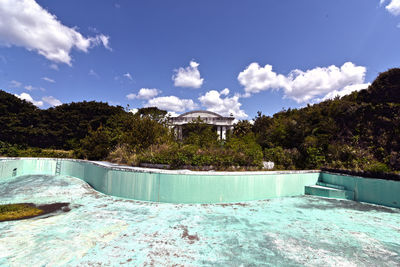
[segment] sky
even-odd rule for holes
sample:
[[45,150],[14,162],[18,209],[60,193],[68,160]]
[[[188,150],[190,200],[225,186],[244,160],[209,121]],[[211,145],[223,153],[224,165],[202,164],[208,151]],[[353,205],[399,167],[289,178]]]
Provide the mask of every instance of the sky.
[[44,109],[66,103],[82,101],[100,101],[130,109],[153,106],[167,110],[174,115],[193,110],[209,110],[225,116],[233,115],[238,119],[253,119],[259,111],[270,116],[283,109],[298,108],[366,88],[380,73],[400,65],[400,0],[250,0],[246,1],[230,0],[171,0],[167,1],[101,0],[0,0],[0,88]]

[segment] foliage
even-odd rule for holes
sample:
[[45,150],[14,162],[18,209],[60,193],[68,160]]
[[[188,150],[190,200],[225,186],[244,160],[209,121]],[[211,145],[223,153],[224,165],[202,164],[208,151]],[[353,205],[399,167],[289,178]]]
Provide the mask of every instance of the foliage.
[[212,167],[213,169],[222,170],[227,169],[233,166],[246,166],[261,167],[262,163],[262,152],[260,147],[254,142],[253,145],[248,146],[242,141],[236,139],[224,147],[215,147],[207,149],[204,149],[199,146],[191,144],[180,145],[176,144],[166,145],[156,145],[145,151],[139,156],[139,161],[142,163],[165,164],[169,165],[173,168],[194,167]]
[[218,141],[218,135],[211,125],[205,123],[199,118],[183,126],[183,135],[185,136],[184,143],[193,145],[198,146],[202,148],[208,148],[217,145]]
[[93,160],[100,160],[105,158],[109,153],[111,146],[111,139],[110,134],[106,128],[105,130],[101,124],[96,130],[89,129],[89,132],[87,136],[81,140],[81,144],[79,149],[75,150],[75,152],[78,157],[82,157],[86,159]]
[[36,216],[42,214],[43,210],[37,208],[31,205],[25,204],[7,204],[3,205],[0,205],[0,221],[4,221],[22,219],[28,217]]
[[[270,117],[263,115],[259,112],[254,119],[253,131],[256,135],[257,141],[263,148],[265,158],[273,161],[281,168],[293,168],[293,163],[297,169],[306,169],[326,167],[356,169],[354,170],[366,169],[373,162],[379,162],[387,166],[389,170],[400,170],[400,159],[399,155],[400,147],[400,69],[393,69],[379,75],[369,88],[344,97],[326,101],[300,109],[291,109],[282,111]],[[295,148],[299,153],[295,160],[286,153]]]
[[64,150],[49,149],[45,149],[32,147],[28,147],[20,145],[13,145],[0,141],[0,156],[13,157],[34,157],[57,158],[71,158],[74,156],[72,150],[68,151]]
[[140,108],[137,113],[139,116],[144,117],[148,117],[153,120],[162,123],[160,122],[165,122],[167,114],[167,111],[158,109],[157,107],[147,107],[143,108]]
[[107,160],[111,162],[119,164],[132,165],[138,165],[137,155],[130,150],[127,145],[117,145],[107,156],[106,160]]
[[237,136],[238,137],[242,137],[247,135],[251,133],[252,133],[252,126],[249,121],[245,120],[239,120],[234,126],[233,131],[233,135]]
[[126,117],[124,123],[122,127],[122,132],[121,139],[118,143],[127,145],[132,151],[139,152],[148,149],[151,145],[156,144],[161,144],[170,142],[173,138],[168,128],[165,123],[161,123],[147,116],[142,117],[138,114],[134,114],[136,115]]

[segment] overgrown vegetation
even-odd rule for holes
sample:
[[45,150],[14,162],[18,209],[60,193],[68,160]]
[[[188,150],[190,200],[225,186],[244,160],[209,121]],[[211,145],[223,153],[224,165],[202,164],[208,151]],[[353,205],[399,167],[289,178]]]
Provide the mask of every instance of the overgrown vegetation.
[[43,213],[44,211],[35,207],[36,206],[25,204],[7,204],[3,205],[0,205],[0,221],[4,221],[22,219],[24,218],[37,216]]
[[211,166],[216,169],[228,169],[244,167],[261,168],[263,160],[275,162],[276,169],[309,169],[332,168],[376,173],[400,171],[400,69],[392,69],[379,75],[369,88],[343,97],[298,109],[283,110],[270,117],[259,112],[252,125],[247,121],[239,121],[225,141],[219,141],[214,129],[200,120],[189,124],[184,129],[185,140],[177,142],[167,124],[167,112],[154,108],[143,108],[134,114],[119,107],[97,102],[85,102],[66,104],[45,110],[40,110],[31,104],[3,91],[0,91],[0,155],[9,156],[25,156],[74,157],[98,160],[106,159],[115,162],[132,165],[138,165],[142,163],[165,164],[173,168]]

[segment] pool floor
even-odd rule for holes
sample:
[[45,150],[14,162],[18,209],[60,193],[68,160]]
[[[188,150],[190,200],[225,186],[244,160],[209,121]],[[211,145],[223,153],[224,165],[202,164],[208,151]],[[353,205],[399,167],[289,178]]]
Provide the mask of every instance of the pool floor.
[[112,197],[97,192],[84,182],[76,178],[65,176],[28,175],[0,181],[0,204],[26,202],[38,204],[49,204],[57,202],[69,202],[71,211],[18,221],[0,222],[0,266],[118,266],[122,265],[133,266],[160,265],[179,266],[400,266],[400,209],[396,209],[344,200],[329,199],[307,196],[280,198],[231,204],[171,204],[143,202]]

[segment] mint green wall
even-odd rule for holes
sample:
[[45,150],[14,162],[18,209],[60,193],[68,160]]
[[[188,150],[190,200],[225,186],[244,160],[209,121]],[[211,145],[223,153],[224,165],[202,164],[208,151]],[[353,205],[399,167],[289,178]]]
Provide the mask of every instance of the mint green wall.
[[[246,174],[234,175],[230,174],[216,175],[201,174],[194,172],[189,174],[146,172],[129,169],[111,168],[89,162],[76,160],[62,160],[61,169],[61,175],[67,175],[79,178],[85,181],[98,191],[111,195],[139,200],[175,203],[202,203],[233,202],[263,199],[276,197],[304,195],[304,185],[314,185],[318,180],[320,172],[287,173],[283,174],[273,173]],[[0,179],[11,175],[13,166],[18,166],[18,175],[29,174],[40,174],[55,175],[56,159],[19,159],[0,163],[6,169],[1,174]]]
[[[85,181],[98,191],[110,195],[138,200],[177,203],[202,203],[235,202],[280,197],[304,195],[304,186],[315,185],[318,180],[332,184],[343,185],[348,190],[354,191],[355,200],[400,208],[400,182],[348,176],[327,173],[309,172],[278,173],[274,172],[217,174],[199,173],[193,172],[189,174],[167,172],[147,171],[119,168],[112,168],[85,161],[63,159],[61,165],[61,174],[79,178]],[[18,159],[0,160],[0,179],[11,178],[13,169],[17,167],[17,175],[32,174],[39,174],[54,175],[56,168],[56,159],[40,159],[29,158],[25,159]]]
[[357,201],[370,203],[383,205],[391,207],[395,207],[400,208],[400,182],[387,180],[377,179],[364,178],[345,175],[326,173],[321,173],[321,177],[320,180],[327,183],[341,185],[345,186],[346,190],[350,190],[354,191],[354,200]]

